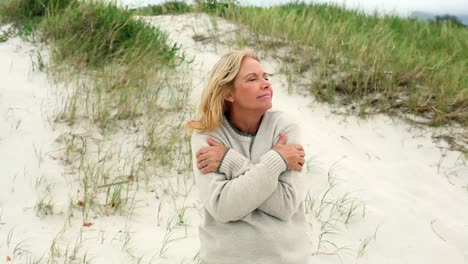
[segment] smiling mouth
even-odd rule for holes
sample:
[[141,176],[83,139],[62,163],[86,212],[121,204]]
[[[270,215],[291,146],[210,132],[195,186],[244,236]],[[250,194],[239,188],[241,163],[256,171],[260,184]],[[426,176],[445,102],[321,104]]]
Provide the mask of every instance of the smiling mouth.
[[265,95],[258,96],[257,99],[266,98],[270,98],[271,96],[271,94],[263,94]]

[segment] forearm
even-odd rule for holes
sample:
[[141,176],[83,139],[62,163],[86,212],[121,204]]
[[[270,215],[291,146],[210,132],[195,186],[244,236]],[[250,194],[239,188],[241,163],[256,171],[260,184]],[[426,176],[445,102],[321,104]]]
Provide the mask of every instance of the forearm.
[[195,178],[201,200],[204,206],[211,215],[220,222],[237,221],[250,213],[263,203],[274,191],[278,184],[278,178],[281,173],[287,169],[280,155],[274,151],[269,151],[261,156],[259,164],[248,164],[247,169],[240,175],[233,179],[229,179],[222,173],[213,172],[202,175],[196,166],[196,151],[201,148],[206,141],[203,137],[198,135],[197,137],[192,137],[192,146]]
[[[278,183],[274,191],[256,208],[262,211],[281,220],[286,221],[296,212],[300,204],[304,198],[304,175],[295,171],[285,171],[279,176]],[[233,180],[241,175],[253,164],[250,160],[243,156],[238,152],[232,149],[230,149],[221,163],[219,170],[222,173],[226,174],[227,178]]]
[[200,174],[199,170],[194,168],[196,181],[202,202],[210,214],[216,219],[221,222],[235,221],[240,219],[250,213],[263,203],[274,191],[277,187],[279,174],[284,170],[284,165],[278,167],[278,159],[281,159],[275,152],[268,152],[262,158],[260,164],[251,165],[246,172],[234,179],[227,180],[225,175],[217,173]]
[[[264,202],[259,205],[257,209],[284,221],[288,220],[290,217],[296,213],[301,203],[305,197],[306,189],[306,178],[304,174],[293,170],[289,170],[280,174],[278,180],[278,184],[272,194],[266,198]],[[239,175],[241,175],[252,162],[237,151],[230,149],[226,154],[221,164],[219,170],[229,178],[234,179]],[[281,130],[288,135],[288,144],[301,144],[301,135],[299,126],[296,124],[292,124]],[[287,166],[287,162],[283,159],[282,160]]]
[[281,220],[286,221],[290,219],[297,211],[301,203],[304,199],[305,195],[305,175],[299,172],[293,171],[287,171],[280,175],[279,179],[279,183],[275,190],[258,208],[260,210],[264,212]]
[[219,173],[225,174],[228,179],[234,179],[245,173],[253,164],[250,159],[247,158],[234,149],[229,148],[220,163],[218,170]]

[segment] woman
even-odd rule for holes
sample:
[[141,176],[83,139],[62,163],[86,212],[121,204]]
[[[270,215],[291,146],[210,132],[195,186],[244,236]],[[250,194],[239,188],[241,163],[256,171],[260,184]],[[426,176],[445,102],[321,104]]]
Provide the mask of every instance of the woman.
[[203,92],[199,111],[200,117],[188,123],[187,128],[194,132],[192,136],[192,149],[195,179],[204,208],[204,217],[199,229],[200,241],[200,257],[203,264],[273,264],[277,263],[292,264],[303,264],[308,263],[310,244],[306,232],[306,221],[303,202],[305,195],[304,176],[301,172],[304,162],[304,151],[300,143],[300,130],[297,124],[293,123],[282,112],[268,111],[272,106],[273,91],[267,76],[255,54],[250,50],[227,52],[213,68],[208,84]]

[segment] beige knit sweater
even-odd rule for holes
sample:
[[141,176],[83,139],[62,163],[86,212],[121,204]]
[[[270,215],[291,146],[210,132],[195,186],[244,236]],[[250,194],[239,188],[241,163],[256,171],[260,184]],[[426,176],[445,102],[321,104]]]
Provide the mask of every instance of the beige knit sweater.
[[[194,133],[191,140],[195,179],[201,201],[204,206],[204,217],[199,229],[200,243],[200,257],[203,264],[307,264],[311,251],[311,246],[306,232],[307,226],[303,202],[306,194],[305,175],[299,172],[287,170],[287,166],[281,155],[272,149],[278,140],[280,132],[285,132],[289,138],[287,144],[301,144],[300,128],[281,112],[269,111],[264,114],[257,135],[247,135],[239,131],[225,118],[219,128],[209,133]],[[202,147],[208,146],[207,139],[208,135],[229,148],[222,161],[218,172],[203,174],[197,169],[195,153]]]

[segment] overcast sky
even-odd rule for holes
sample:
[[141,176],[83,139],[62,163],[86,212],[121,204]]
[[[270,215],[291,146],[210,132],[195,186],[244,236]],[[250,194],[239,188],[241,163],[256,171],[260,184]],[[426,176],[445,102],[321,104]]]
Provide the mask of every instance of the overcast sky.
[[[429,12],[439,14],[443,14],[447,13],[454,14],[468,14],[468,0],[310,0],[304,2],[323,2],[343,4],[348,7],[361,9],[367,12],[371,12],[377,9],[380,12],[386,13],[393,12],[402,15],[407,15],[413,11],[418,11]],[[239,1],[242,5],[246,4],[263,5],[271,5],[292,2],[287,0],[241,0]],[[130,6],[134,6],[161,3],[166,1],[163,0],[118,0]]]

